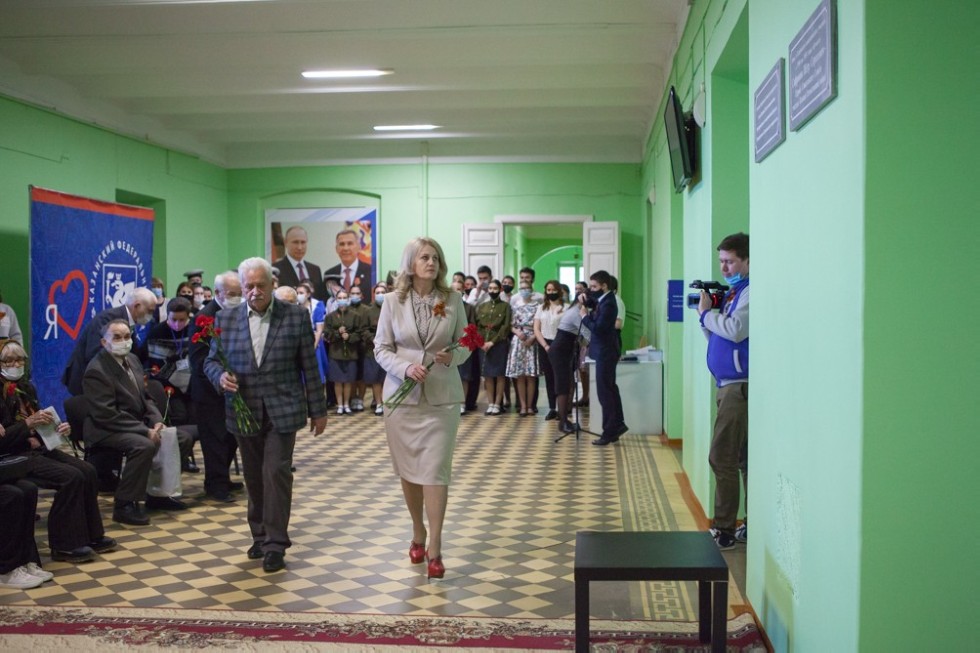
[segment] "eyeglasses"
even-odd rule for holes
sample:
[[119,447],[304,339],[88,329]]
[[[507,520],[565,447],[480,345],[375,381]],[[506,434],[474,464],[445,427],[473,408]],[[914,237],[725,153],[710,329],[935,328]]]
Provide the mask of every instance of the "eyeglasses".
[[23,366],[27,363],[25,358],[12,358],[10,359],[6,359],[0,360],[0,364],[11,366]]

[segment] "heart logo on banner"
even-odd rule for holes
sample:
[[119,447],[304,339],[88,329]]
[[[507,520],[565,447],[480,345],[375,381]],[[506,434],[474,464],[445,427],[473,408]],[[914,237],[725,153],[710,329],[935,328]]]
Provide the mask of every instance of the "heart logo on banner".
[[48,301],[49,305],[56,304],[55,299],[55,294],[56,290],[62,294],[67,294],[70,286],[73,281],[79,281],[82,285],[82,292],[78,315],[74,327],[70,326],[63,318],[60,309],[57,315],[57,322],[66,333],[70,335],[73,340],[77,340],[85,316],[86,302],[89,290],[88,280],[82,271],[77,269],[69,272],[63,279],[55,281],[49,289]]

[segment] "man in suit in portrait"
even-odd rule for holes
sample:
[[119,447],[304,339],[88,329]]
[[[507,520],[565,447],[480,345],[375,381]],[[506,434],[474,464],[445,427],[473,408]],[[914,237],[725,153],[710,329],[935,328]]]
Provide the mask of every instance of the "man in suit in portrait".
[[358,254],[361,248],[358,233],[350,229],[341,230],[336,236],[335,249],[341,264],[332,267],[325,272],[326,275],[337,275],[340,279],[340,285],[347,293],[353,285],[360,286],[364,298],[372,298],[373,276],[372,266],[359,261]]
[[[138,502],[145,498],[147,509],[184,510],[184,503],[170,497],[147,496],[147,484],[153,458],[160,444],[160,434],[164,426],[160,411],[149,395],[144,384],[142,367],[138,357],[131,353],[132,337],[129,323],[124,319],[115,319],[104,325],[101,340],[102,349],[88,364],[83,377],[83,389],[89,408],[83,427],[83,437],[87,449],[111,449],[121,452],[126,459],[115,494],[113,521],[133,525],[146,525],[151,522]],[[177,432],[182,458],[189,455],[194,442],[189,435]]]
[[[209,352],[210,338],[199,338],[198,342],[192,342],[189,356],[191,372],[189,393],[197,408],[198,431],[204,460],[204,490],[210,498],[223,503],[234,502],[231,491],[243,488],[242,483],[230,481],[230,467],[237,449],[237,443],[233,435],[228,432],[225,422],[225,403],[224,394],[217,391],[204,372],[204,362]],[[214,300],[205,306],[197,315],[212,318],[220,311],[226,308],[234,308],[242,303],[242,290],[237,272],[229,271],[216,276],[214,284]],[[195,322],[190,336],[202,330]]]
[[[211,383],[225,393],[226,429],[235,435],[240,449],[248,498],[248,520],[253,542],[246,554],[251,559],[263,558],[263,568],[267,573],[284,569],[284,552],[291,544],[287,531],[290,516],[293,478],[291,468],[296,432],[311,421],[314,435],[322,434],[326,425],[327,406],[314,351],[314,340],[308,311],[273,298],[272,266],[265,259],[255,257],[242,261],[238,271],[246,303],[217,312],[215,326],[221,329],[220,339],[229,369],[223,367],[217,351],[218,340],[214,338],[203,368]],[[232,402],[234,393],[240,393],[255,420],[257,432],[241,432]]]
[[306,281],[312,285],[315,299],[323,301],[327,298],[320,267],[306,260],[308,237],[306,230],[299,226],[292,226],[285,232],[284,239],[286,256],[274,262],[272,266],[278,270],[278,284],[283,286],[298,287],[301,282]]
[[606,271],[600,270],[590,276],[590,292],[588,297],[580,296],[580,311],[583,317],[582,324],[591,331],[592,336],[589,346],[589,356],[595,361],[596,389],[603,414],[603,420],[601,436],[592,442],[593,445],[604,446],[615,442],[629,430],[625,422],[621,398],[616,380],[616,366],[620,356],[618,332],[615,327],[618,314],[617,304],[610,289],[611,277]]
[[138,288],[127,297],[125,304],[104,310],[96,314],[86,325],[79,335],[61,379],[71,395],[76,396],[82,394],[82,380],[88,364],[103,348],[101,341],[104,328],[109,322],[120,319],[127,321],[131,328],[149,323],[157,307],[156,297],[149,288]]

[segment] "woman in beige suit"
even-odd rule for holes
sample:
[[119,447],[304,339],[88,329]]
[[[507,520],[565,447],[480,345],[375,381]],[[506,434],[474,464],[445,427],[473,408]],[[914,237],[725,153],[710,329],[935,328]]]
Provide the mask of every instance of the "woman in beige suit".
[[[460,418],[458,406],[464,399],[457,367],[469,357],[467,348],[446,349],[462,337],[467,321],[461,297],[446,285],[447,268],[441,246],[434,240],[419,236],[405,246],[398,276],[381,309],[375,341],[375,358],[387,374],[384,388],[386,433],[394,469],[399,476],[406,502],[413,524],[413,536],[409,551],[410,561],[415,564],[428,560],[428,578],[442,578],[445,571],[441,556],[442,530],[446,510],[453,455]],[[387,405],[387,400],[405,379],[414,379],[418,384],[394,412]],[[422,513],[428,518],[428,532]]]

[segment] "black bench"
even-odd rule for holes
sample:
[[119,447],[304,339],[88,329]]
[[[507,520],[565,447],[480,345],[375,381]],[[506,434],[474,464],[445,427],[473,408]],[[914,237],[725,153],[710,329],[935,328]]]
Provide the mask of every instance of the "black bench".
[[574,575],[575,589],[575,633],[576,651],[583,653],[589,651],[589,581],[697,581],[699,593],[699,637],[702,644],[711,641],[713,652],[725,652],[727,634],[728,566],[710,534],[706,532],[578,532],[576,540]]

